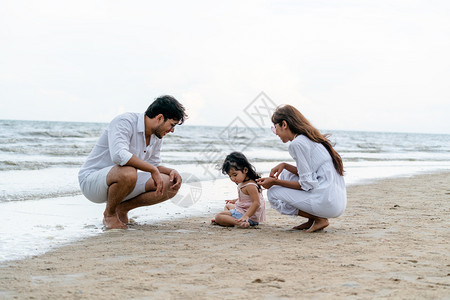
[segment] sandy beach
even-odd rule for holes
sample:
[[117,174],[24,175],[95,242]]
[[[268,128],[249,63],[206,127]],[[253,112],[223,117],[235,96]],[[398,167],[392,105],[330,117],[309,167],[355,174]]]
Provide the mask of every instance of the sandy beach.
[[46,254],[22,260],[3,263],[0,267],[0,299],[205,299],[214,297],[220,299],[252,298],[263,299],[450,299],[450,220],[450,173],[382,180],[374,184],[348,187],[348,205],[344,216],[330,220],[330,226],[323,231],[311,234],[290,230],[292,226],[300,224],[304,219],[283,216],[268,208],[266,224],[251,229],[229,228],[210,225],[211,216],[180,219],[151,225],[135,224],[127,231],[109,230],[101,235],[68,245]]

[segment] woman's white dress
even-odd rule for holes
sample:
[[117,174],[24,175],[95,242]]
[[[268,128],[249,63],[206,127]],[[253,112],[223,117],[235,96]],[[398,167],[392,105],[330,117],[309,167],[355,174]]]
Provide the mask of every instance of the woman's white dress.
[[290,154],[296,162],[297,169],[299,175],[294,174],[286,170],[281,173],[279,179],[299,182],[302,190],[293,189],[276,185],[272,186],[267,192],[267,196],[271,206],[282,214],[291,215],[298,215],[299,210],[318,217],[331,218],[340,216],[345,210],[347,201],[346,190],[344,179],[335,169],[330,155],[323,145],[312,141],[307,137],[303,135],[298,135],[291,143],[288,148]]

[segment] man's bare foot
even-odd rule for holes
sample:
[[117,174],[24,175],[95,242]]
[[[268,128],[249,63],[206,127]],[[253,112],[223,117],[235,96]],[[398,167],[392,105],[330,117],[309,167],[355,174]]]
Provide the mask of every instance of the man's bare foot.
[[324,218],[315,218],[314,221],[313,225],[307,230],[305,231],[308,232],[310,232],[309,233],[321,230],[325,228],[329,225],[328,219]]
[[107,229],[128,229],[128,226],[121,221],[120,221],[116,215],[112,216],[104,216],[103,223]]
[[116,210],[117,216],[120,221],[125,224],[129,224],[129,222],[128,213],[126,212],[121,212]]
[[314,219],[308,219],[308,221],[292,228],[292,229],[297,230],[304,230],[308,229],[313,225],[314,221]]

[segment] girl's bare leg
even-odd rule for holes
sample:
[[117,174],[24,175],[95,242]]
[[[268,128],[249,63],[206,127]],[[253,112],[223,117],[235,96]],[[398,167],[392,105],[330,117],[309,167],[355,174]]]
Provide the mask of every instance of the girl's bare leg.
[[239,226],[244,228],[250,226],[249,222],[239,222],[239,221],[230,215],[232,214],[228,211],[223,211],[215,216],[215,222],[220,225],[223,226],[230,227],[235,226]]
[[227,211],[231,211],[229,210],[235,209],[235,204],[231,203],[227,203],[225,206],[224,210]]

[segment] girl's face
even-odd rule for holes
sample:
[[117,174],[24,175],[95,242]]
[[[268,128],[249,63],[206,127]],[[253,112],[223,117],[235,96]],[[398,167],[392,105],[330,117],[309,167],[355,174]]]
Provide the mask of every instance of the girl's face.
[[245,167],[243,171],[239,170],[237,170],[233,168],[232,167],[228,173],[228,175],[231,181],[235,182],[237,184],[244,182],[247,177],[247,175],[248,169],[246,168]]

